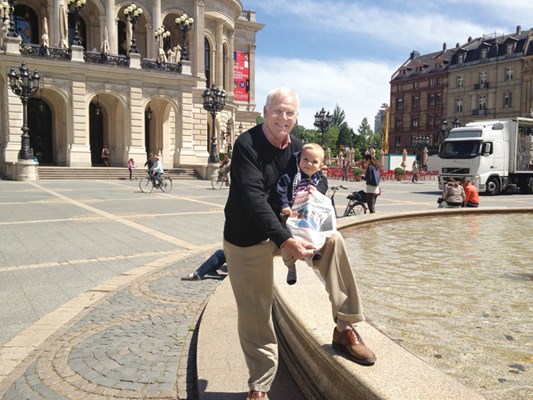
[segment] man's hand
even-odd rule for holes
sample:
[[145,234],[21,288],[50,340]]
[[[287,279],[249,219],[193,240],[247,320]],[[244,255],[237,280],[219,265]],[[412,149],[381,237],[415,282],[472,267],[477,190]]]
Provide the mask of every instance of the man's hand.
[[313,244],[301,238],[293,238],[288,239],[282,243],[281,248],[289,254],[299,259],[303,259],[313,255],[315,250]]
[[285,207],[287,208],[283,208],[280,213],[280,216],[285,217],[290,217],[291,211],[290,207]]

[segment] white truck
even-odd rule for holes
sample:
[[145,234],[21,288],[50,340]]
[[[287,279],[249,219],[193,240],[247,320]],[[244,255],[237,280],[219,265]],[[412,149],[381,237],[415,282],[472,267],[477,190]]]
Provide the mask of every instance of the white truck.
[[465,126],[452,129],[440,147],[439,155],[440,159],[438,184],[440,189],[443,189],[446,179],[450,177],[457,179],[464,177],[468,178],[478,189],[480,193],[491,195],[499,194],[511,188],[519,188],[522,193],[533,193],[533,118],[513,118],[502,120],[487,120],[471,122]]

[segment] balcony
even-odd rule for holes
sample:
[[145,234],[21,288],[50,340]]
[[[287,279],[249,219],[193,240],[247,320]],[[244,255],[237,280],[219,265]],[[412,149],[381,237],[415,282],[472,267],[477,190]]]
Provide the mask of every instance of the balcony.
[[484,82],[482,83],[474,84],[474,89],[478,90],[481,89],[487,89],[489,88],[489,84],[488,82]]
[[[20,44],[20,52],[22,56],[30,57],[45,58],[58,61],[71,61],[72,49],[68,49],[51,47],[44,47],[38,44]],[[83,53],[83,61],[86,63],[101,64],[129,68],[130,66],[130,59],[123,55],[114,55],[97,52],[87,51]],[[145,70],[156,70],[156,71],[182,74],[182,63],[161,62],[158,60],[143,58],[142,57],[140,67]]]

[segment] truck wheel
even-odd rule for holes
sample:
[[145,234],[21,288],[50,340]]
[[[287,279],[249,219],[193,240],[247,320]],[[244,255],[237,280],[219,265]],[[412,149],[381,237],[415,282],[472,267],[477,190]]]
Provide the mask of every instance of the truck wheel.
[[493,177],[489,178],[486,184],[486,194],[489,195],[496,195],[500,193],[500,186],[499,181],[496,177]]

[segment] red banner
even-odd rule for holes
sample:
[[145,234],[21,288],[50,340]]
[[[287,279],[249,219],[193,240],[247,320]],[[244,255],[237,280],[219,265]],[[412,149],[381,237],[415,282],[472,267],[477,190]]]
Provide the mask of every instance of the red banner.
[[249,101],[249,54],[244,52],[238,51],[234,51],[234,97],[236,101]]

